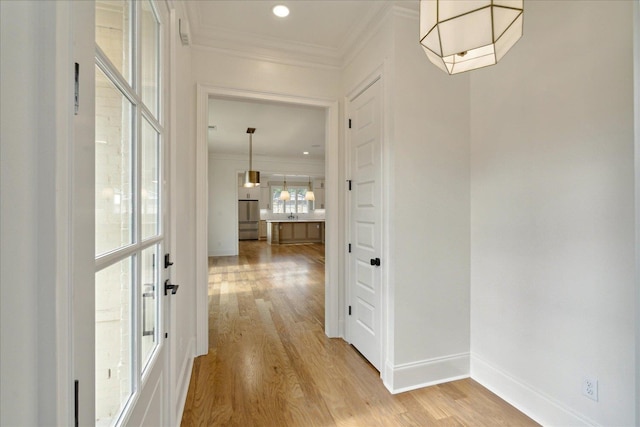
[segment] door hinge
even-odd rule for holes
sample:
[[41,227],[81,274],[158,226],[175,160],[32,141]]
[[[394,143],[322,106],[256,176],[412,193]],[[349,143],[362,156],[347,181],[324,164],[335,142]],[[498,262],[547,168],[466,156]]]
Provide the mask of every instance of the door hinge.
[[75,380],[74,383],[74,416],[75,420],[74,423],[75,427],[79,427],[79,380]]
[[349,243],[348,246],[348,252],[350,253],[352,252],[351,243]]
[[75,73],[74,80],[74,115],[78,115],[79,107],[79,63],[75,62],[74,73]]
[[348,186],[348,191],[351,191],[352,189],[352,180],[347,180]]
[[350,316],[352,314],[352,310],[351,306],[348,306],[348,315]]
[[167,252],[164,256],[164,267],[165,269],[173,265],[174,263],[170,261],[170,254],[168,253]]

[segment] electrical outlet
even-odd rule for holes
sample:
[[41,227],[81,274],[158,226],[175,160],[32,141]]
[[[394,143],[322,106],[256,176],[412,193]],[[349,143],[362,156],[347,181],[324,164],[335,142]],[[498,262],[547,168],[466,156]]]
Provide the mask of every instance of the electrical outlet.
[[595,401],[598,401],[598,379],[591,377],[584,377],[582,385],[582,394],[587,397]]

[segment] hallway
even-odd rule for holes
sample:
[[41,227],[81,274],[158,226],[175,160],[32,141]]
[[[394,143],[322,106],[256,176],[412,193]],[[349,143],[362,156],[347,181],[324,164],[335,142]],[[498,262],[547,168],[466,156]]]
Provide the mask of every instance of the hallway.
[[394,395],[389,393],[380,380],[379,373],[342,339],[328,339],[324,333],[324,245],[316,244],[269,246],[265,242],[241,241],[240,256],[209,258],[209,354],[196,358],[182,421],[182,427],[223,425],[244,426],[346,426],[517,425],[528,426],[537,424],[475,382],[469,379]]

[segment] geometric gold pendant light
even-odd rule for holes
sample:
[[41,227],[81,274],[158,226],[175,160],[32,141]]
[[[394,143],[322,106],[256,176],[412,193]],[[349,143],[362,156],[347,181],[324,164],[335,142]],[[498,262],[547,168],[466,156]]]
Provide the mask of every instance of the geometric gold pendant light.
[[250,137],[249,140],[249,170],[245,172],[243,183],[243,187],[256,187],[260,185],[260,172],[252,170],[252,136],[256,129],[254,128],[248,128],[247,131]]
[[521,37],[523,33],[523,0],[420,0],[420,42],[429,60],[441,69],[451,75],[496,64]]

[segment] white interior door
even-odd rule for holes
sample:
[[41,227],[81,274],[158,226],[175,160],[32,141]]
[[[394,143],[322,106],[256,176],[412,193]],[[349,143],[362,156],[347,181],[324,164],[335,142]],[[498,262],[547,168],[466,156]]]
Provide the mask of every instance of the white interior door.
[[381,221],[382,217],[381,148],[382,127],[381,122],[381,82],[378,80],[349,102],[350,128],[349,158],[351,179],[351,189],[349,193],[350,231],[351,252],[349,260],[348,311],[347,321],[349,341],[379,370],[381,365],[381,270],[384,266],[380,258],[382,251],[382,242]]

